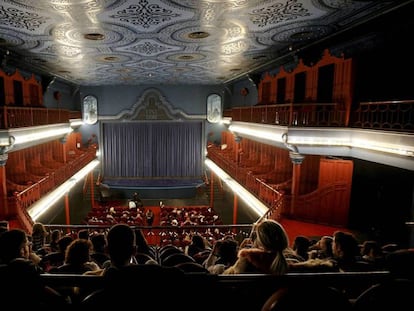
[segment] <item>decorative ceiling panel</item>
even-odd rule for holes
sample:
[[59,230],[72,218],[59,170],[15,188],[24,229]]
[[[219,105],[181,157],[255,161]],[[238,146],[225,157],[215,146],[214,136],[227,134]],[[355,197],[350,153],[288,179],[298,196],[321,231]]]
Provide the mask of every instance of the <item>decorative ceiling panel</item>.
[[76,85],[159,84],[220,84],[236,80],[244,75],[257,73],[264,68],[298,51],[302,51],[319,42],[349,30],[362,23],[414,1],[288,0],[236,0],[230,1],[204,0],[0,0],[0,44],[2,67],[12,66],[44,75],[52,76]]

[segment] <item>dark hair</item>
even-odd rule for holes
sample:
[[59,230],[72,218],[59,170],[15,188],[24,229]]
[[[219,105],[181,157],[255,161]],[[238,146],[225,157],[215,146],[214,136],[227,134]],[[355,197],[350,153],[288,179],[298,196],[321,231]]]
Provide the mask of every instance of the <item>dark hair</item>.
[[8,263],[14,259],[21,257],[20,251],[23,246],[27,241],[27,236],[24,230],[18,229],[11,229],[11,230],[4,232],[0,235],[0,263],[4,264]]
[[136,242],[135,233],[133,229],[128,225],[124,223],[120,223],[111,227],[107,235],[108,251],[111,259],[111,263],[116,266],[123,266],[131,257],[135,252]]

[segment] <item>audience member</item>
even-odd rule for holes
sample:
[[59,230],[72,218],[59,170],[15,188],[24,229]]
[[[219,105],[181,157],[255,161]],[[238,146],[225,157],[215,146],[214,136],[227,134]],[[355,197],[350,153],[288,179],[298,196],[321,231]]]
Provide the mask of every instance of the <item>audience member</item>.
[[304,261],[308,259],[309,257],[308,253],[311,242],[309,238],[305,236],[301,235],[299,235],[295,237],[294,242],[292,248],[294,252],[294,254],[298,257],[300,261]]
[[[119,223],[111,227],[107,235],[108,250],[111,260],[110,265],[103,269],[98,273],[104,277],[104,288],[85,299],[84,306],[98,307],[116,304],[118,308],[136,306],[136,297],[137,293],[144,298],[139,303],[142,308],[156,308],[162,310],[171,306],[178,296],[181,290],[175,285],[181,282],[184,275],[180,269],[172,267],[165,267],[153,262],[150,264],[135,264],[133,258],[136,253],[136,235],[133,229],[128,225],[123,223]],[[155,283],[163,286],[167,290],[163,291],[162,299],[159,299],[159,291],[148,285]]]
[[145,214],[146,220],[146,222],[147,226],[151,226],[153,225],[154,217],[154,211],[153,213],[152,209],[148,208]]
[[90,239],[89,232],[89,230],[87,229],[82,229],[78,231],[77,236],[79,239],[83,239],[88,240]]
[[237,260],[238,248],[238,243],[234,239],[230,239],[226,238],[227,239],[218,240],[214,243],[213,248],[210,253],[206,260],[205,260],[203,264],[211,274],[221,274],[228,268],[235,264]]
[[42,259],[40,263],[40,265],[44,270],[46,272],[53,268],[56,268],[64,264],[66,250],[69,245],[73,240],[73,238],[69,235],[65,235],[60,238],[57,243],[58,245],[58,250],[53,252],[50,252],[42,257]]
[[92,251],[90,255],[92,260],[98,264],[100,268],[102,268],[104,264],[110,260],[110,258],[107,252],[106,251],[107,244],[106,239],[106,237],[104,233],[96,233],[92,235],[91,239],[92,247]]
[[384,269],[385,261],[385,257],[381,248],[381,247],[377,241],[369,240],[367,240],[362,243],[360,251],[361,252],[362,260],[365,261],[373,266],[373,268],[382,269]]
[[143,207],[143,203],[140,197],[138,192],[134,192],[133,197],[132,195],[132,200],[135,204],[138,209],[142,208]]
[[43,224],[39,222],[37,222],[33,224],[32,229],[31,240],[32,238],[32,248],[33,252],[42,256],[46,254],[47,253],[47,249],[45,248],[46,240],[47,236],[48,238],[48,232]]
[[51,232],[50,236],[49,249],[49,253],[51,252],[55,252],[59,250],[59,247],[58,242],[62,235],[62,233],[59,229],[55,229]]
[[309,259],[324,259],[333,258],[332,245],[333,238],[330,236],[322,236],[314,245],[310,246],[309,250]]
[[235,264],[224,271],[223,274],[254,273],[265,273],[277,275],[281,275],[286,273],[288,269],[288,265],[283,252],[289,246],[287,234],[281,224],[274,220],[268,219],[261,222],[256,226],[255,231],[256,236],[251,248],[244,248],[244,243],[240,245],[241,248],[238,254],[238,258]]
[[24,231],[20,229],[12,229],[0,235],[0,274],[1,280],[4,284],[0,293],[0,299],[3,305],[11,307],[17,303],[19,307],[39,309],[45,310],[45,307],[61,307],[67,303],[60,294],[45,285],[40,275],[43,271],[30,260],[31,246],[28,237]]
[[79,238],[72,241],[67,248],[65,254],[65,259],[64,264],[56,268],[48,270],[51,273],[61,273],[78,274],[82,274],[87,271],[91,271],[98,270],[99,266],[95,262],[91,261],[90,253],[92,248],[92,243],[88,240]]
[[0,220],[0,234],[4,232],[9,230],[10,229],[9,224],[10,223],[6,220],[2,220],[1,222]]

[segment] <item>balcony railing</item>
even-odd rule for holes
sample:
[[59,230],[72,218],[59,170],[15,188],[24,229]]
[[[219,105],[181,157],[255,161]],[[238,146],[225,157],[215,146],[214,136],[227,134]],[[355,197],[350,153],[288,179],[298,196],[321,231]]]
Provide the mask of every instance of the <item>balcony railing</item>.
[[51,124],[64,123],[68,123],[70,119],[81,118],[81,111],[70,111],[66,109],[50,109],[42,108],[20,107],[16,107],[4,106],[0,108],[0,129],[5,129],[25,127],[46,125]]
[[[247,107],[236,107],[224,111],[224,117],[231,117],[233,121],[238,121],[297,127],[343,127],[347,126],[359,128],[414,132],[414,100],[402,100],[400,101],[390,101],[364,102],[360,103],[356,109],[351,111],[349,118],[346,111],[342,105],[335,103],[305,103],[255,106]],[[347,119],[351,120],[347,123]]]

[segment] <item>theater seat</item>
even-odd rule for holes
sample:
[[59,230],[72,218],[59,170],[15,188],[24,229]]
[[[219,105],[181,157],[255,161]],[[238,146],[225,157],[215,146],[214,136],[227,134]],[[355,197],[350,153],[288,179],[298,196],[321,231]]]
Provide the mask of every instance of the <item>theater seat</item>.
[[352,311],[352,304],[344,294],[335,288],[318,284],[310,285],[308,284],[304,286],[299,285],[295,286],[284,287],[277,290],[266,300],[262,307],[261,311],[281,311],[304,310],[333,311],[331,310],[340,311]]
[[186,255],[183,253],[176,253],[170,255],[164,259],[162,259],[161,264],[163,266],[172,267],[177,265],[177,264],[189,262],[195,262],[195,260],[190,256]]
[[406,310],[412,303],[412,296],[414,292],[414,281],[406,279],[395,279],[386,281],[372,286],[359,295],[354,302],[353,306],[355,311],[370,310]]

